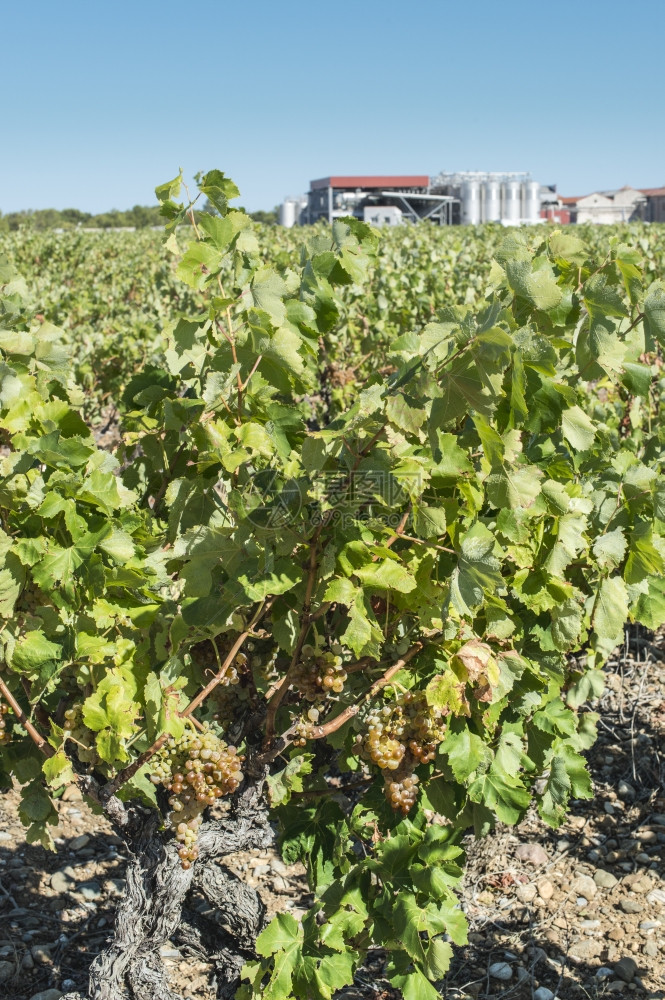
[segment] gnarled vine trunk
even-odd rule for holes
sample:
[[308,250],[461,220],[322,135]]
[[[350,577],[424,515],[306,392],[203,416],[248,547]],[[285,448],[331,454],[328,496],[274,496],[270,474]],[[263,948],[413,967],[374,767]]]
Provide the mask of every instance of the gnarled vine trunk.
[[[199,858],[188,871],[182,869],[175,841],[166,842],[160,830],[160,815],[137,805],[110,809],[111,817],[126,841],[130,853],[125,892],[117,911],[113,940],[95,959],[90,969],[89,1000],[182,1000],[181,996],[170,989],[159,948],[171,938],[182,950],[214,965],[218,999],[231,1000],[238,987],[240,971],[245,961],[253,955],[254,943],[265,923],[265,907],[259,895],[218,860],[239,850],[270,847],[274,837],[263,795],[263,775],[245,782],[226,817],[205,823],[198,838]],[[188,896],[195,890],[203,895],[211,907],[203,913],[195,911]],[[85,1000],[79,993],[70,993],[62,1000]]]

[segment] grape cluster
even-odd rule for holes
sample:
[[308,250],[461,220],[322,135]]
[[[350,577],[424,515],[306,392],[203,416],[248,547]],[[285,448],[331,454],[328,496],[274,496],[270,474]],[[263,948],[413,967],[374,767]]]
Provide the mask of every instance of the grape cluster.
[[307,645],[303,647],[301,660],[296,664],[291,673],[292,682],[309,702],[315,702],[332,693],[341,694],[348,675],[344,669],[342,657],[334,652],[317,653],[314,647]]
[[83,724],[83,703],[75,703],[64,712],[63,741],[70,739],[76,744],[78,758],[82,763],[93,764],[97,762],[98,758],[94,743],[94,734]]
[[406,749],[402,738],[405,733],[404,720],[401,706],[395,704],[373,709],[368,713],[366,720],[366,733],[356,735],[356,743],[361,755],[382,769],[395,770],[399,767],[403,759]]
[[178,852],[183,869],[188,869],[198,855],[196,844],[199,829],[201,825],[203,811],[217,799],[236,790],[243,778],[241,768],[244,757],[239,755],[235,747],[228,745],[207,728],[201,732],[187,731],[179,738],[170,738],[154,758],[151,767],[151,781],[157,785],[163,785],[171,794],[168,801],[171,809],[170,818],[175,828],[177,841],[181,844]]
[[7,727],[5,716],[10,710],[8,705],[0,698],[0,744],[6,743],[10,742],[11,734]]
[[397,774],[385,778],[385,794],[389,803],[394,810],[406,815],[416,802],[417,794],[418,776],[406,769],[403,775]]
[[435,756],[437,747],[444,737],[445,725],[442,720],[442,713],[428,704],[424,693],[406,691],[395,702],[371,709],[365,719],[365,731],[356,735],[356,747],[360,756],[379,767],[384,773],[386,796],[392,807],[406,814],[416,801],[418,778],[414,773],[415,766],[431,762]]

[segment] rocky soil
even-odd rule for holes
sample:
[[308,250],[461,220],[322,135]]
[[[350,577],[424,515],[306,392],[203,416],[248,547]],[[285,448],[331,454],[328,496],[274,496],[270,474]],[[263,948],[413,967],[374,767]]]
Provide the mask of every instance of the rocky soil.
[[[597,709],[601,714],[598,742],[588,756],[597,795],[593,800],[574,803],[567,823],[553,832],[532,812],[515,828],[501,827],[483,842],[467,841],[468,863],[462,899],[471,929],[469,946],[458,949],[450,974],[441,986],[441,997],[519,1000],[593,1000],[612,997],[665,998],[665,637],[655,641],[638,630],[607,668],[607,690]],[[116,899],[122,890],[125,859],[122,845],[101,817],[95,816],[72,787],[60,801],[55,855],[26,843],[18,817],[16,792],[0,795],[0,997],[16,1000],[54,1000],[70,990],[85,988],[87,967],[110,933]],[[233,856],[232,866],[263,893],[270,912],[288,908],[297,916],[309,902],[301,868],[285,866],[273,852],[250,852]],[[187,958],[173,943],[162,949],[174,988],[187,997],[213,1000],[208,967]],[[376,953],[359,973],[356,984],[344,992],[344,1000],[398,1000],[381,975],[383,955]]]

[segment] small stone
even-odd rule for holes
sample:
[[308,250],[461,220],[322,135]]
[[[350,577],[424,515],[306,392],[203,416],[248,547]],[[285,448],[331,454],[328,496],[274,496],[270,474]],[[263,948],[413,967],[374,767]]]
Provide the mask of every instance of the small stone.
[[653,814],[651,817],[651,821],[654,825],[661,826],[665,826],[665,814]]
[[626,983],[632,982],[637,972],[638,967],[634,959],[628,957],[624,957],[614,965],[614,971],[616,975]]
[[4,961],[0,961],[0,982],[3,982],[11,978],[14,973],[14,966],[13,962]]
[[598,889],[594,879],[587,875],[580,875],[573,879],[571,885],[571,889],[587,900],[593,899],[597,893]]
[[11,834],[6,831],[0,831],[0,842],[8,842],[14,839]]
[[603,805],[604,810],[606,814],[610,815],[614,815],[615,809],[611,802],[605,801]]
[[85,900],[92,901],[99,899],[102,894],[100,884],[94,881],[80,884],[76,890],[76,895],[82,895]]
[[546,901],[552,898],[555,890],[552,882],[548,880],[544,880],[538,884],[538,893],[541,898]]
[[516,891],[516,895],[519,901],[523,903],[529,903],[533,901],[537,892],[536,886],[532,883],[519,885]]
[[44,964],[51,962],[51,955],[50,948],[46,946],[36,946],[31,949],[31,954],[34,961]]
[[253,872],[254,877],[260,878],[269,873],[271,869],[269,864],[259,864],[254,867]]
[[603,949],[602,942],[592,939],[581,939],[571,945],[568,954],[572,961],[579,963],[593,959],[599,955]]
[[288,872],[288,868],[281,859],[277,858],[273,858],[270,862],[270,867],[275,874],[281,875],[285,876]]
[[601,888],[610,889],[614,888],[618,883],[618,879],[610,872],[602,869],[598,869],[593,876],[594,883]]
[[643,953],[649,957],[653,958],[657,957],[658,953],[658,943],[651,937],[647,939],[647,940],[643,948]]
[[548,988],[543,986],[538,988],[533,994],[533,1000],[555,1000],[555,994]]
[[636,914],[643,911],[643,905],[634,900],[629,897],[624,897],[620,900],[619,905],[623,912],[629,914]]
[[74,838],[73,838],[69,845],[70,849],[75,852],[85,848],[90,841],[90,837],[86,834],[82,834]]
[[529,843],[527,844],[519,844],[516,849],[515,854],[518,860],[531,864],[537,867],[546,864],[549,859],[546,851],[540,845]]
[[182,956],[179,950],[172,945],[167,943],[167,944],[160,946],[159,953],[162,958],[170,958],[172,959],[181,958]]
[[280,893],[289,892],[290,888],[289,884],[283,876],[279,875],[275,875],[272,884],[273,891]]
[[494,896],[489,890],[485,890],[477,894],[476,901],[482,905],[489,906],[494,905]]
[[612,969],[605,967],[601,967],[595,972],[595,977],[602,980],[610,977],[614,974]]
[[646,895],[646,900],[649,904],[661,907],[665,906],[665,890],[661,889],[654,889]]
[[27,950],[22,959],[21,966],[22,969],[28,971],[34,969],[34,960],[30,952]]
[[70,784],[64,791],[62,797],[62,801],[70,802],[71,801],[82,801],[82,794],[79,788],[76,784]]
[[47,990],[38,992],[31,997],[30,1000],[59,1000],[63,997],[63,993],[57,989],[47,989]]
[[630,887],[633,891],[642,894],[648,893],[651,889],[654,883],[649,878],[645,877],[637,880],[632,883]]
[[489,974],[491,978],[506,982],[512,979],[513,973],[509,964],[505,962],[496,962],[489,966]]
[[646,921],[642,921],[639,925],[639,929],[644,932],[649,932],[655,929],[661,925],[661,921],[655,920],[656,921],[648,920]]
[[601,921],[597,919],[588,919],[580,921],[579,925],[581,929],[588,930],[593,930],[599,928],[601,925]]
[[621,799],[630,800],[634,799],[636,795],[635,788],[627,782],[622,779],[619,783],[617,790],[617,794]]
[[75,884],[75,881],[65,870],[53,872],[50,881],[50,886],[56,893],[65,893],[72,889]]

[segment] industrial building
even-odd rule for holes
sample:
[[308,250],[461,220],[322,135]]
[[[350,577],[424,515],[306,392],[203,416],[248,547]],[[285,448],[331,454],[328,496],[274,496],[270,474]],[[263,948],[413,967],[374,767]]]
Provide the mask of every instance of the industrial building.
[[642,220],[649,222],[665,222],[665,188],[635,189],[628,186],[612,191],[597,191],[582,197],[560,197],[555,186],[542,186],[526,172],[443,172],[434,177],[422,175],[376,176],[333,176],[311,181],[308,194],[285,199],[280,209],[280,223],[285,226],[310,224],[322,219],[331,222],[336,218],[350,215],[376,226],[392,226],[407,222],[429,221],[441,225],[475,225],[485,223],[498,223],[506,226],[535,224],[546,220],[556,224],[583,223],[612,223]]
[[465,224],[470,225],[493,221],[507,225],[533,224],[540,221],[540,185],[531,179],[529,173],[489,173],[483,172],[443,173],[433,178],[425,175],[375,176],[333,176],[311,181],[308,195],[286,198],[280,209],[280,223],[285,226],[310,224],[322,219],[331,222],[336,218],[351,215],[377,226],[391,225],[428,220],[441,225]]
[[376,225],[394,225],[406,221],[420,221],[428,218],[441,224],[449,224],[452,220],[449,216],[454,197],[434,193],[430,189],[430,178],[426,175],[387,176],[333,176],[311,181],[308,196],[286,199],[281,207],[280,220],[283,225],[310,224],[322,219],[332,222],[335,218],[352,215]]

